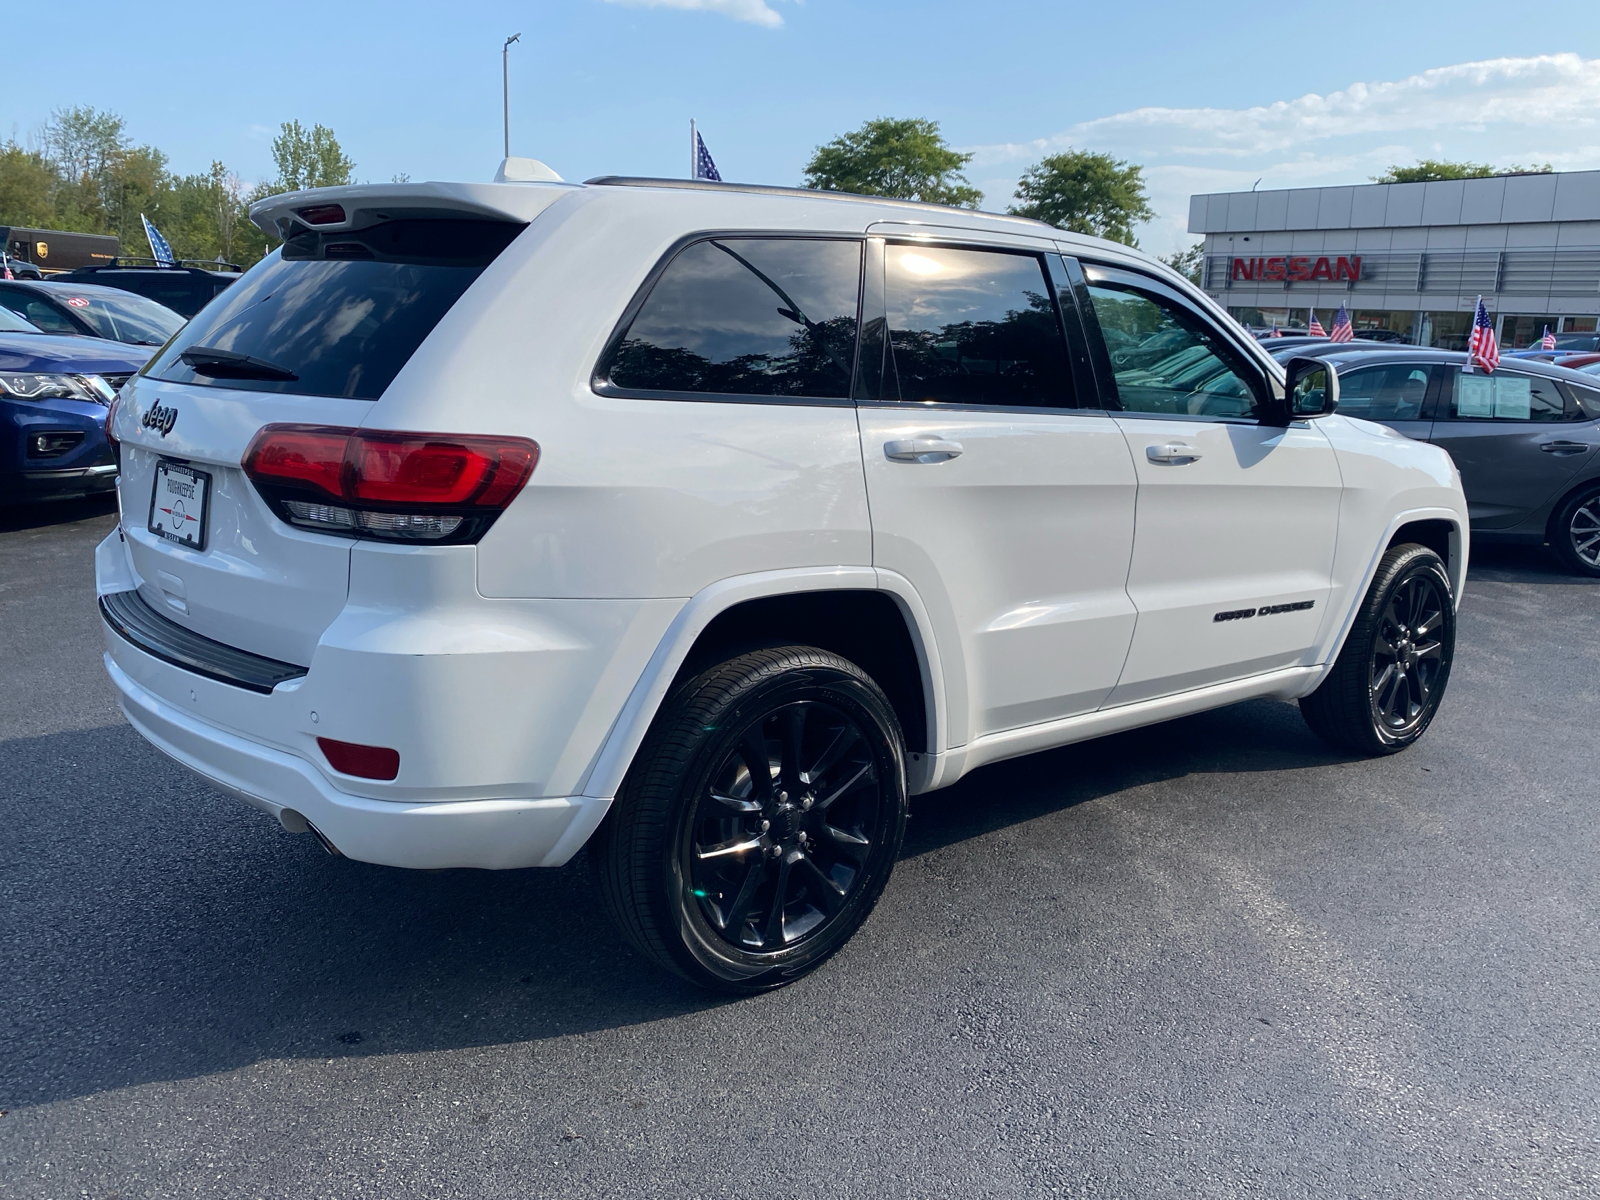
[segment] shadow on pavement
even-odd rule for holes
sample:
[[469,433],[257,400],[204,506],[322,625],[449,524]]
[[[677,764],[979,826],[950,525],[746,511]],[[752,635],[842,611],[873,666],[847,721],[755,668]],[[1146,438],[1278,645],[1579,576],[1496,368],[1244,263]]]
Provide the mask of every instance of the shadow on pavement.
[[1546,546],[1491,544],[1472,544],[1468,568],[1468,588],[1473,582],[1482,581],[1547,584],[1598,585],[1600,579],[1575,574]]
[[114,514],[117,510],[114,492],[101,495],[73,500],[45,502],[25,505],[0,505],[0,533],[16,532],[62,525]]
[[[273,1058],[320,1058],[433,1051],[547,1039],[660,1020],[729,1003],[659,972],[627,949],[606,919],[582,857],[561,870],[412,872],[328,858],[310,837],[283,834],[275,823],[214,792],[120,725],[0,743],[0,812],[9,830],[0,860],[9,895],[0,917],[9,965],[0,982],[0,1107],[37,1104],[140,1083],[217,1073]],[[917,800],[904,854],[909,857],[1145,783],[1195,772],[1284,770],[1339,761],[1311,737],[1291,705],[1256,702],[984,769],[954,788]]]

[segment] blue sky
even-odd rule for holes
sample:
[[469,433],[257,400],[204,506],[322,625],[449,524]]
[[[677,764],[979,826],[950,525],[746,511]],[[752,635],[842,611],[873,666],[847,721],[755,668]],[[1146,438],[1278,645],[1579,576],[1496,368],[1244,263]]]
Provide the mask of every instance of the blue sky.
[[[696,117],[726,179],[795,184],[813,147],[875,115],[935,118],[952,143],[977,155],[967,175],[986,192],[985,208],[1004,209],[1018,174],[1043,153],[1076,144],[1145,163],[1159,218],[1140,233],[1145,248],[1162,253],[1185,244],[1186,196],[1195,191],[1363,181],[1389,163],[1429,155],[1600,168],[1600,21],[1546,19],[1499,4],[1262,6],[1162,3],[865,3],[842,0],[578,0],[537,5],[519,3],[251,6],[142,2],[135,22],[126,4],[29,5],[23,51],[53,66],[0,77],[0,134],[27,142],[55,108],[85,103],[122,114],[134,139],[164,148],[178,171],[200,171],[217,157],[250,182],[272,175],[269,143],[280,121],[322,122],[334,128],[364,179],[489,178],[501,154],[499,44],[510,32],[524,35],[512,52],[512,152],[542,158],[570,180],[604,173],[685,174],[688,117]],[[115,30],[116,48],[97,61],[98,29]],[[85,46],[76,65],[60,51]]]

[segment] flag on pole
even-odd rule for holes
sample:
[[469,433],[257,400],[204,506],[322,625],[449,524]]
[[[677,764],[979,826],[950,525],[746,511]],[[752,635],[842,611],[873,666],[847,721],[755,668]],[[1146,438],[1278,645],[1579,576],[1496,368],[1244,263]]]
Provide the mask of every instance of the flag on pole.
[[1550,330],[1547,324],[1544,328],[1544,333],[1540,343],[1540,349],[1545,350],[1552,350],[1556,349],[1556,341],[1555,336]]
[[176,264],[170,245],[151,222],[150,223],[141,212],[141,220],[154,258],[158,266],[168,269]]
[[1330,341],[1337,343],[1349,342],[1353,340],[1353,326],[1345,305],[1341,304],[1338,310],[1331,332],[1328,336]]
[[1487,373],[1492,373],[1498,365],[1500,356],[1492,324],[1481,297],[1479,295],[1473,329],[1468,343],[1469,367],[1480,367]]
[[1307,332],[1309,336],[1318,337],[1325,337],[1327,336],[1317,317],[1314,309],[1310,309],[1310,318]]
[[696,131],[695,136],[696,143],[695,170],[694,178],[721,182],[722,178],[700,135]]
[[3,251],[0,251],[0,267],[3,267],[3,279],[10,280],[14,279],[13,273],[9,264],[9,255]]
[[1275,320],[1274,319],[1269,337],[1274,338],[1279,338],[1283,336]]

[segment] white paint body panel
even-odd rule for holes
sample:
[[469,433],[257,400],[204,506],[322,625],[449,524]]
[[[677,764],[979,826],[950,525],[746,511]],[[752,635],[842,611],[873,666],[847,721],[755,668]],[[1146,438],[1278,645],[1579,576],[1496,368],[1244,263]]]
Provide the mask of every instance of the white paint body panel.
[[[980,764],[1256,696],[1294,696],[1315,688],[1392,533],[1406,519],[1467,524],[1458,479],[1443,452],[1337,416],[1288,431],[1064,413],[908,410],[867,406],[627,399],[596,394],[589,376],[621,314],[662,254],[689,233],[713,230],[894,234],[1061,249],[1152,271],[1213,315],[1221,312],[1182,280],[1130,251],[1013,219],[835,197],[533,183],[389,185],[272,198],[256,211],[265,226],[310,202],[343,202],[353,221],[402,202],[531,223],[450,310],[376,402],[306,398],[134,380],[115,416],[123,446],[122,525],[95,554],[100,593],[137,590],[154,609],[197,634],[309,669],[266,696],[188,673],[107,633],[107,666],[131,722],[164,752],[294,828],[309,820],[348,856],[409,867],[556,865],[567,860],[600,822],[694,639],[731,606],[760,597],[838,589],[883,591],[904,617],[923,683],[927,750],[907,760],[912,792],[948,785]],[[542,453],[530,483],[477,546],[395,546],[292,530],[274,518],[239,469],[244,450],[261,425],[274,421],[530,437]],[[199,554],[154,539],[143,528],[157,456],[182,458],[215,475],[209,546]],[[390,783],[342,776],[318,752],[317,736],[401,749],[400,775]],[[1314,610],[1241,629],[1208,627],[1216,610],[1313,597]],[[884,442],[921,435],[961,442],[961,457],[927,464],[888,461]],[[1180,437],[1207,448],[1195,465],[1157,468],[1142,457],[1147,441]],[[180,411],[167,438],[138,424],[157,400]],[[1467,556],[1464,533],[1451,563],[1458,594]],[[1281,379],[1277,366],[1253,345],[1244,350]]]

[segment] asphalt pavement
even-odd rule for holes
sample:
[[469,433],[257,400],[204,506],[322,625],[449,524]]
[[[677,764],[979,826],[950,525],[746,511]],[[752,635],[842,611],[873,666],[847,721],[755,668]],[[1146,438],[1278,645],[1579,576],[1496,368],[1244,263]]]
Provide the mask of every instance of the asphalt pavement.
[[917,800],[904,854],[879,908],[853,942],[819,974],[779,993],[733,1002],[695,992],[637,959],[606,923],[582,858],[559,871],[415,873],[336,860],[166,761],[124,723],[102,671],[90,552],[114,520],[103,502],[0,514],[0,1196],[31,1197],[977,1197],[1575,1197],[1600,1195],[1600,948],[1595,715],[1600,702],[1600,592],[1535,550],[1479,550],[1463,605],[1456,670],[1441,715],[1420,745],[1392,759],[1353,761],[1314,740],[1291,704],[1255,702],[984,769],[953,789]]

